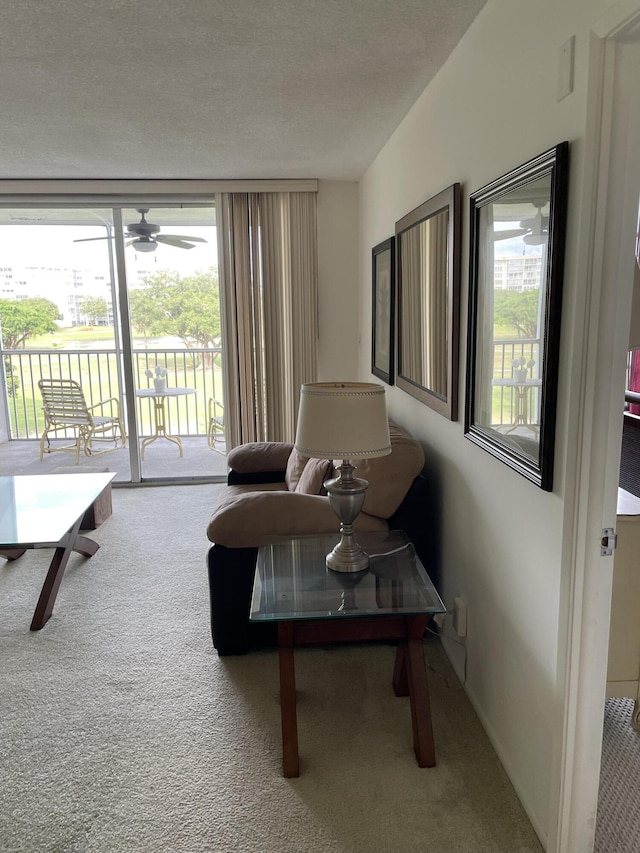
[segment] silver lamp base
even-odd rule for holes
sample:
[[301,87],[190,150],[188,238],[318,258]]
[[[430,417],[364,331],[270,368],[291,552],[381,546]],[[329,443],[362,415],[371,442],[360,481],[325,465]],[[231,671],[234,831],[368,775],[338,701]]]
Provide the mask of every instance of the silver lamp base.
[[331,506],[341,523],[340,527],[341,537],[340,541],[326,557],[326,566],[334,571],[343,572],[360,572],[369,567],[369,558],[355,541],[353,537],[353,523],[362,509],[368,482],[363,479],[353,477],[354,467],[344,459],[339,469],[341,476],[323,483],[328,493]]

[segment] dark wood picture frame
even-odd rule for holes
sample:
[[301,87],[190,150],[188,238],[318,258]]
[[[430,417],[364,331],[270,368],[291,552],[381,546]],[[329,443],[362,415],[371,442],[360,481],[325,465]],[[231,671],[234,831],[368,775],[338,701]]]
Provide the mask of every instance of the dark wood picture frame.
[[461,186],[456,182],[431,198],[396,222],[396,385],[449,420],[457,420],[458,396],[460,267],[461,255]]
[[394,385],[395,349],[395,238],[391,237],[372,248],[372,335],[371,372],[389,385]]
[[563,271],[566,231],[569,144],[565,141],[470,194],[470,280],[466,388],[465,436],[544,490],[552,492],[554,456]]

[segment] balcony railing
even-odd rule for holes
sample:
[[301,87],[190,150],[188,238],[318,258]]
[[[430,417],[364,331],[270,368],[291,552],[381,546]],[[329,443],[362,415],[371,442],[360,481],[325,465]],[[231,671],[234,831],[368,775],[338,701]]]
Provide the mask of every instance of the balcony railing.
[[[11,439],[32,439],[40,436],[44,428],[42,402],[37,384],[41,377],[74,379],[80,383],[89,405],[114,396],[122,401],[117,360],[122,357],[112,350],[4,350],[2,362],[9,419],[8,430]],[[208,434],[210,398],[223,404],[221,348],[195,348],[191,349],[145,349],[132,352],[135,388],[152,388],[152,381],[144,372],[160,364],[168,370],[167,387],[192,387],[197,393],[177,398],[167,411],[167,428],[171,433],[183,436],[204,436]],[[535,376],[540,364],[540,339],[518,339],[494,341],[494,379],[510,379],[513,375],[513,360],[524,357],[526,362],[535,361]],[[517,409],[517,396],[514,387],[498,386],[493,389],[493,419],[496,426],[513,423]],[[139,435],[144,436],[153,434],[152,400],[137,398],[136,405]],[[537,424],[538,388],[531,388],[530,412],[532,425]],[[126,409],[123,404],[122,410],[126,420]]]
[[[523,391],[516,386],[494,385],[492,403],[492,427],[516,424],[521,416],[522,398],[523,393],[527,394],[527,424],[532,427],[539,426],[539,387],[530,387]],[[540,363],[540,340],[536,338],[515,338],[494,341],[494,361],[493,380],[512,379],[514,375],[514,361],[524,359],[525,365],[534,361],[534,368],[528,370],[528,378],[532,379],[539,378]]]
[[[119,354],[114,351],[98,350],[64,351],[48,350],[3,350],[2,365],[9,423],[8,430],[11,439],[32,439],[40,436],[44,428],[42,401],[37,384],[40,378],[69,378],[80,382],[89,405],[111,397],[116,397],[122,402],[118,365]],[[185,387],[195,389],[195,394],[175,398],[175,404],[167,408],[167,429],[173,434],[184,436],[203,436],[208,434],[210,398],[223,404],[221,348],[191,348],[187,349],[145,349],[132,352],[135,388],[153,387],[153,381],[146,376],[145,371],[159,365],[167,369],[167,387]],[[136,398],[136,408],[139,435],[144,436],[153,434],[153,419],[152,400]],[[126,408],[122,404],[121,408],[126,421]]]

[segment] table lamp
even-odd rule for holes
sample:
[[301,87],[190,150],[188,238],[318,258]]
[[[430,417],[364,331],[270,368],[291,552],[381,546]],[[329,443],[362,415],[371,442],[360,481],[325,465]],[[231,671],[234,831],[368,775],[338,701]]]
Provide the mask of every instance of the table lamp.
[[366,480],[354,477],[352,460],[383,456],[391,453],[384,387],[374,383],[333,382],[302,384],[295,447],[302,456],[343,461],[338,468],[339,476],[324,483],[333,510],[340,521],[341,540],[326,558],[326,567],[339,572],[357,572],[368,568],[369,559],[353,538],[353,524],[363,505],[368,484]]

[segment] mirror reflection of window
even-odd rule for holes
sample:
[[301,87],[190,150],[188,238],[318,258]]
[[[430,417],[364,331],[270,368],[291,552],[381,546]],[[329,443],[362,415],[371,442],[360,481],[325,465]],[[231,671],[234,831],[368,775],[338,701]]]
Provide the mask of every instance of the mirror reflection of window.
[[471,259],[465,436],[546,491],[552,491],[563,268],[567,208],[568,142],[563,142],[471,193]]
[[545,310],[545,289],[544,284],[548,243],[551,175],[545,175],[495,202],[481,209],[481,233],[487,235],[486,244],[482,247],[483,267],[492,279],[483,290],[488,305],[482,306],[480,316],[487,318],[487,325],[478,332],[485,339],[483,349],[488,358],[484,365],[479,365],[481,386],[492,390],[480,413],[481,422],[495,430],[516,440],[528,455],[536,456],[541,414],[541,378],[543,374],[543,334]]

